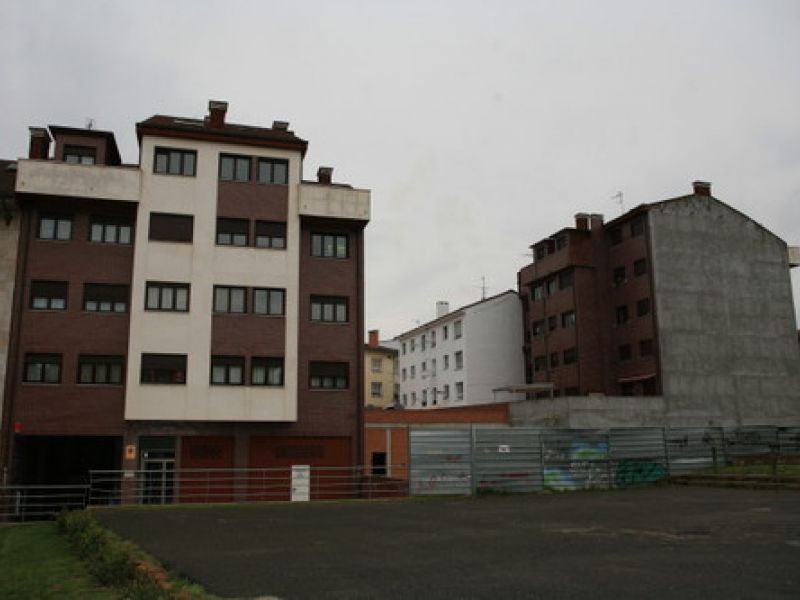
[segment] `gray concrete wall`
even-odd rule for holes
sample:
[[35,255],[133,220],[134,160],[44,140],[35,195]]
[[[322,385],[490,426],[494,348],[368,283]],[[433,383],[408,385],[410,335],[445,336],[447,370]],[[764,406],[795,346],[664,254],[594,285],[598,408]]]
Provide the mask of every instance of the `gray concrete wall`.
[[667,419],[700,425],[788,424],[800,422],[800,360],[786,244],[750,219],[720,202],[708,197],[690,196],[652,208],[649,212],[656,309]]
[[2,427],[2,416],[4,400],[4,390],[9,349],[9,338],[15,278],[19,232],[19,215],[17,214],[8,225],[0,214],[0,427]]

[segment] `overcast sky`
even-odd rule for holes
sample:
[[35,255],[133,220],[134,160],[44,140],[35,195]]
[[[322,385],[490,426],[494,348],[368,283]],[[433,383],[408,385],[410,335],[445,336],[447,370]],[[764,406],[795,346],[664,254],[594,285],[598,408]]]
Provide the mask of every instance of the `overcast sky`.
[[[0,79],[4,91],[0,113],[0,159],[26,155],[29,125],[57,124],[82,127],[90,117],[98,129],[114,131],[125,162],[138,161],[134,123],[157,113],[202,118],[209,99],[228,100],[230,121],[269,126],[273,120],[288,120],[296,133],[310,142],[304,176],[313,178],[319,165],[334,166],[334,179],[372,190],[372,220],[367,229],[367,328],[381,328],[381,337],[390,337],[434,317],[436,300],[449,300],[452,308],[480,299],[482,276],[491,294],[514,287],[530,244],[573,222],[574,212],[603,212],[607,220],[621,214],[613,195],[622,190],[625,208],[688,193],[695,178],[711,181],[713,195],[746,213],[791,244],[800,246],[800,1],[790,1],[530,2],[415,1],[313,2],[109,2],[4,1],[0,24]],[[792,275],[796,306],[800,301],[800,272]]]

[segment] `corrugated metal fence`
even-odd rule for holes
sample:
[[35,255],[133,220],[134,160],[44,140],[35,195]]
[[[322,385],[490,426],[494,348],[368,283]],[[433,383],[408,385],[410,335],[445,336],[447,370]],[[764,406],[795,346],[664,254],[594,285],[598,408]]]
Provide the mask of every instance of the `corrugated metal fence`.
[[464,494],[487,492],[528,492],[544,490],[563,490],[624,488],[655,483],[669,476],[728,465],[740,461],[766,461],[776,457],[800,457],[800,428],[757,427],[734,429],[712,428],[688,428],[680,429],[640,428],[597,430],[562,430],[510,427],[473,426],[465,428],[412,428],[409,435],[411,471],[410,489],[411,495]]

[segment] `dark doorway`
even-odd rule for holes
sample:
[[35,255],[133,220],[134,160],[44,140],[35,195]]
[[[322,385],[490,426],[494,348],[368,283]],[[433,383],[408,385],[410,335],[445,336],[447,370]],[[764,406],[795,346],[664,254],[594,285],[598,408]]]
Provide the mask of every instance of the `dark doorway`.
[[16,484],[30,485],[37,484],[88,484],[90,470],[117,470],[121,469],[122,438],[109,436],[31,436],[17,435],[14,439],[14,460],[13,479]]
[[387,456],[385,452],[373,452],[371,461],[372,471],[372,475],[379,476],[386,476],[386,464]]

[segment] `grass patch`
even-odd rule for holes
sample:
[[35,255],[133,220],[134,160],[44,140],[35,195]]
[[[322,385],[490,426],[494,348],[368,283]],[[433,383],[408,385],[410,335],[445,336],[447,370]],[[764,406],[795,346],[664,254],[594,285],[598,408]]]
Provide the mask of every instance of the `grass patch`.
[[172,577],[168,573],[154,558],[147,555],[134,544],[119,537],[99,524],[88,510],[63,513],[57,521],[59,530],[64,534],[71,544],[73,549],[84,561],[89,571],[99,582],[112,587],[126,600],[210,600],[214,597],[206,594],[200,587]]
[[53,598],[82,600],[87,599],[108,600],[119,597],[111,589],[99,585],[88,573],[85,565],[73,555],[66,539],[59,535],[54,523],[40,523],[0,526],[0,599],[48,599]]

